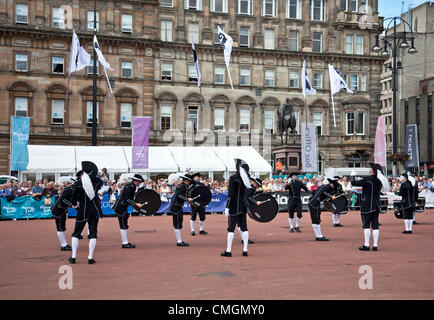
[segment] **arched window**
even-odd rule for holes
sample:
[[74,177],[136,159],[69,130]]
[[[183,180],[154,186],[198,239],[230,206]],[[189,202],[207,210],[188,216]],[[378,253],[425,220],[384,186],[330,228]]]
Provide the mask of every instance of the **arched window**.
[[68,117],[66,116],[68,113],[68,98],[67,91],[66,87],[60,84],[55,84],[48,87],[45,91],[48,102],[47,106],[49,111],[47,114],[47,120],[50,125],[59,126],[68,125]]
[[13,83],[8,87],[10,102],[10,115],[20,117],[32,117],[32,108],[33,94],[36,90],[26,82],[22,81],[17,81]]
[[130,88],[120,88],[115,94],[118,111],[117,114],[117,125],[119,125],[121,129],[128,129],[132,128],[133,117],[136,113],[137,107],[137,103],[139,95],[134,89]]

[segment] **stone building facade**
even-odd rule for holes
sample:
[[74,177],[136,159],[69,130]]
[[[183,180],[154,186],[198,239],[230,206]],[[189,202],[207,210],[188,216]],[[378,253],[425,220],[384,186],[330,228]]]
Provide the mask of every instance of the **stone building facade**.
[[[0,173],[5,173],[9,171],[10,121],[12,115],[31,117],[30,144],[87,145],[91,145],[91,131],[92,71],[92,67],[70,74],[69,87],[67,78],[70,54],[72,27],[76,32],[82,45],[93,58],[92,40],[93,36],[93,1],[22,0],[24,1],[0,1],[0,153]],[[97,85],[98,117],[98,145],[131,145],[131,120],[133,116],[152,116],[153,92],[154,88],[153,75],[154,52],[157,45],[153,41],[158,33],[154,12],[158,4],[158,0],[144,0],[142,1],[97,1],[97,34],[99,44],[106,59],[115,71],[108,71],[113,87],[113,95],[110,94],[103,70],[99,64]]]
[[[255,0],[194,0],[190,1],[169,0],[161,1],[158,12],[159,37],[161,44],[155,55],[154,128],[162,132],[161,139],[167,141],[177,140],[163,134],[167,130],[187,132],[187,120],[193,120],[196,131],[195,144],[207,143],[225,145],[233,142],[254,144],[266,158],[270,158],[270,148],[280,144],[280,139],[277,135],[277,110],[288,98],[295,107],[298,122],[306,120],[306,102],[309,106],[308,121],[316,123],[319,140],[320,167],[367,166],[372,157],[376,124],[380,109],[380,82],[381,68],[384,61],[372,48],[375,42],[375,35],[382,26],[382,20],[378,15],[378,4],[376,0],[368,1],[368,7],[362,7],[367,1]],[[328,68],[329,63],[337,67],[346,77],[355,94],[342,93],[335,95],[336,123],[335,128],[332,114]],[[232,91],[222,52],[217,39],[217,25],[234,39],[230,70],[233,86]],[[301,71],[305,59],[309,78],[317,90],[317,94],[304,99],[302,94]],[[198,88],[191,46],[193,40],[197,51],[202,76],[200,89]],[[300,128],[294,142],[300,143]]]

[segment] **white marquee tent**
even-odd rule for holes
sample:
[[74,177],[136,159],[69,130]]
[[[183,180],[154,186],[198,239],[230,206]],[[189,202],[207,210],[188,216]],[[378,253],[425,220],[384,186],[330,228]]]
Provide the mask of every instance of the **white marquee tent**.
[[54,174],[57,180],[60,175],[70,175],[81,169],[81,161],[87,160],[95,163],[100,170],[106,167],[111,179],[117,174],[133,172],[139,172],[148,177],[152,174],[168,174],[189,169],[209,174],[212,178],[214,173],[223,173],[225,177],[235,170],[234,158],[241,158],[249,164],[251,172],[255,175],[264,174],[271,175],[272,169],[271,165],[251,146],[241,147],[177,147],[149,146],[149,169],[133,170],[131,166],[132,162],[131,147],[127,146],[59,146],[37,145],[28,145],[29,159],[27,170],[20,172],[20,178],[24,174],[36,174],[36,178],[41,178],[42,174]]

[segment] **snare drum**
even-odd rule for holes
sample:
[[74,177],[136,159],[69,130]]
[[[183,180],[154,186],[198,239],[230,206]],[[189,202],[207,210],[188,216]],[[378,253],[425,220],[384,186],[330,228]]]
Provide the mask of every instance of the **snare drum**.
[[381,197],[380,200],[380,212],[381,214],[385,214],[387,212],[388,208],[388,198],[386,197]]
[[393,202],[394,214],[396,218],[401,219],[403,219],[403,213],[401,209],[401,200],[396,200],[394,201]]
[[425,208],[425,201],[426,201],[425,197],[419,197],[418,201],[416,203],[415,208],[415,212],[420,213],[420,212],[424,212]]

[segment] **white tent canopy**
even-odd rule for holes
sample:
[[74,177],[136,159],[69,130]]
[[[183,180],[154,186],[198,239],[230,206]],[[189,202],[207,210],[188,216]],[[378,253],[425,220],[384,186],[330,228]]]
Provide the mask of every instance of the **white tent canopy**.
[[271,174],[272,167],[252,146],[242,147],[177,147],[149,146],[149,169],[132,170],[132,148],[125,146],[63,146],[29,145],[29,162],[27,170],[20,172],[21,174],[36,173],[46,173],[59,175],[61,173],[73,173],[81,169],[81,161],[93,161],[99,169],[106,168],[109,173],[141,172],[146,173],[171,173],[185,170],[189,167],[192,171],[207,172],[226,172],[235,171],[234,158],[241,158],[249,164],[251,172],[267,174]]

